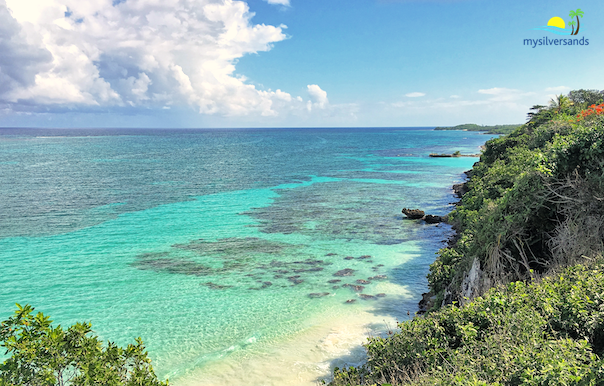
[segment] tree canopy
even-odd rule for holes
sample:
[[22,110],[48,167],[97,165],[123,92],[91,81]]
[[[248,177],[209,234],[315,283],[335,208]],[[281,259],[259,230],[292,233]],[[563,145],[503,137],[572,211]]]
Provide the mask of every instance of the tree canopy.
[[77,323],[64,330],[60,325],[54,327],[49,317],[40,312],[34,314],[34,308],[29,305],[22,306],[18,304],[15,314],[0,324],[0,344],[11,356],[0,365],[0,386],[19,385],[38,386],[86,386],[99,385],[122,386],[168,386],[168,381],[163,382],[159,381],[153,370],[141,339],[137,338],[134,344],[130,344],[125,348],[118,347],[115,343],[109,342],[105,345],[93,334],[89,323]]

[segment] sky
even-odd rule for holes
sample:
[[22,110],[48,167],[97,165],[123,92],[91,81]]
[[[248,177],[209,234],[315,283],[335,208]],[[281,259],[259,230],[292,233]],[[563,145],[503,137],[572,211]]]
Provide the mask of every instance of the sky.
[[[102,127],[173,128],[450,126],[464,123],[505,124],[525,122],[529,107],[547,103],[553,96],[575,89],[604,89],[602,66],[604,62],[604,3],[600,0],[574,1],[534,0],[244,0],[0,0],[0,127]],[[572,37],[534,28],[546,26],[552,17],[561,17],[569,31],[578,24],[569,12],[581,9],[579,33]],[[579,45],[554,45],[551,40],[573,38]],[[537,44],[525,44],[526,38]]]

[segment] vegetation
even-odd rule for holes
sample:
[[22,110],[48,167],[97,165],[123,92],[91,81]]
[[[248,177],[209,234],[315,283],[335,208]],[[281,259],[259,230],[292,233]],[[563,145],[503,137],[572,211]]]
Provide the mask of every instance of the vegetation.
[[461,308],[450,306],[399,325],[401,330],[389,336],[372,338],[367,345],[368,363],[360,368],[336,369],[333,385],[413,384],[420,385],[604,385],[604,362],[601,358],[604,351],[604,265],[599,263],[592,266],[580,265],[565,269],[557,275],[527,284],[520,282],[512,283],[503,288],[492,289],[484,296]]
[[489,134],[506,134],[510,133],[522,125],[500,125],[488,126],[473,124],[463,124],[451,127],[436,127],[435,130],[454,130],[477,131],[483,131]]
[[368,361],[363,367],[335,370],[333,385],[411,384],[425,385],[604,385],[604,207],[604,114],[603,93],[595,90],[579,90],[551,99],[549,106],[532,106],[528,122],[508,135],[488,141],[479,162],[472,169],[467,192],[449,218],[457,232],[457,239],[441,250],[428,275],[432,304],[429,314],[399,325],[400,330],[388,337],[371,339],[367,345]]
[[18,385],[39,386],[63,385],[84,386],[100,385],[121,386],[167,386],[168,382],[160,382],[154,372],[140,337],[126,348],[121,348],[110,342],[104,347],[99,339],[91,334],[91,325],[87,323],[78,323],[64,330],[60,325],[55,327],[51,325],[52,321],[41,313],[33,314],[34,308],[28,305],[23,307],[17,304],[18,308],[13,316],[0,324],[0,343],[11,356],[0,365],[0,386]]

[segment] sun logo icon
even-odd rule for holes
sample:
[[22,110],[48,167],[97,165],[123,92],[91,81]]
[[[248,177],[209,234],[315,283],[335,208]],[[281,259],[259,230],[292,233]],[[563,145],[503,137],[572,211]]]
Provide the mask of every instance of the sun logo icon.
[[[580,17],[583,17],[584,13],[580,8],[575,11],[570,11],[569,15],[572,19],[566,23],[561,17],[555,16],[550,18],[546,26],[537,27],[532,29],[536,30],[542,30],[554,33],[560,35],[577,35],[579,31],[580,27]],[[567,25],[572,28],[567,28]],[[575,21],[573,18],[576,18],[576,23]]]

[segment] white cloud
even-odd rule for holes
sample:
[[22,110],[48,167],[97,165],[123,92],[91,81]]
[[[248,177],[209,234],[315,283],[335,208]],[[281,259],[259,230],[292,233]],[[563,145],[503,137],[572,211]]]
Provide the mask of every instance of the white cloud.
[[562,93],[566,93],[571,90],[571,88],[566,86],[559,86],[555,87],[549,87],[544,90],[547,92],[553,92]]
[[[290,94],[282,91],[263,91],[246,82],[246,77],[234,75],[236,60],[247,54],[270,50],[273,44],[286,38],[283,30],[287,27],[251,23],[252,14],[246,2],[233,0],[130,0],[113,5],[110,0],[7,0],[0,1],[0,101],[15,107],[29,106],[84,109],[127,106],[158,107],[180,104],[191,105],[201,113],[230,116],[252,114],[270,116],[278,114],[275,107],[295,102]],[[309,91],[316,107],[324,107],[328,100],[318,86]],[[287,0],[269,0],[270,3],[289,5]]]
[[404,95],[407,97],[413,98],[422,97],[426,95],[427,94],[420,92],[411,92],[413,93],[408,93]]
[[327,93],[323,90],[317,85],[308,85],[307,87],[308,93],[311,99],[307,104],[307,108],[310,112],[312,109],[312,107],[317,107],[321,109],[325,108],[329,102],[327,97]]
[[523,98],[527,96],[531,96],[536,94],[533,92],[524,92],[520,90],[494,87],[489,89],[482,89],[478,90],[478,93],[492,96],[488,99],[493,102],[509,102],[518,100]]
[[266,1],[270,4],[278,4],[280,5],[289,6],[290,4],[289,0],[264,0]]
[[493,87],[495,88],[486,89],[482,89],[478,90],[478,93],[490,95],[507,95],[518,92],[518,90],[513,89],[503,88]]
[[7,93],[11,90],[19,88],[25,88],[35,84],[36,80],[36,74],[47,69],[52,60],[52,56],[50,52],[46,50],[40,40],[28,40],[27,36],[19,24],[12,16],[7,8],[4,0],[0,0],[0,101],[5,99]]
[[451,95],[450,98],[453,99],[457,99],[462,98],[458,95]]

